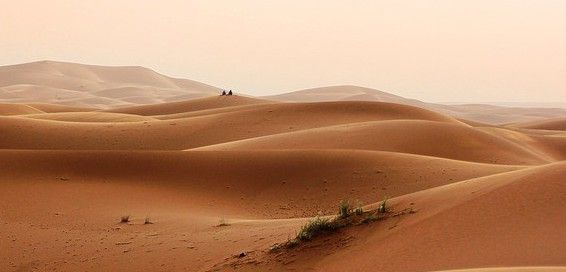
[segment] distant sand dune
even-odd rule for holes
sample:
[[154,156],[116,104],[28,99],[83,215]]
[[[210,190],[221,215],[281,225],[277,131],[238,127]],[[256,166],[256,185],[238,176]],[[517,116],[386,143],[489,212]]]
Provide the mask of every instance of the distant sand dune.
[[[220,95],[221,89],[194,81],[167,77],[147,68],[135,66],[110,67],[51,61],[40,61],[31,63],[0,67],[0,103],[46,103],[90,108],[113,109],[120,108],[119,111],[139,111],[144,116],[153,111],[153,115],[159,115],[184,112],[178,109],[189,105],[180,104],[176,105],[157,105],[166,102],[175,102]],[[446,105],[420,101],[369,88],[349,85],[340,85],[303,90],[263,97],[269,100],[288,102],[370,101],[402,104],[425,108],[448,115],[477,122],[501,125],[511,123],[526,122],[566,116],[566,109],[554,108],[523,108],[476,104],[460,105]],[[155,104],[153,108],[135,108],[136,105]],[[134,107],[129,110],[124,107]]]
[[159,103],[177,98],[179,100],[209,96],[218,94],[220,89],[194,81],[173,78],[162,75],[144,67],[110,67],[50,61],[40,61],[31,63],[0,67],[0,102],[21,103],[49,103],[87,107],[98,107],[102,108],[151,103]]
[[493,124],[501,124],[539,120],[556,117],[562,117],[566,116],[566,109],[556,108],[533,108],[505,107],[490,105],[475,104],[453,105],[446,105],[435,103],[428,103],[413,99],[409,99],[378,90],[356,86],[348,85],[341,86],[333,86],[309,89],[286,93],[280,95],[266,96],[267,99],[279,101],[303,102],[344,101],[370,101],[387,102],[405,104],[429,109],[459,118],[467,119],[472,121]]
[[549,119],[542,120],[523,123],[516,124],[510,125],[513,127],[525,128],[534,129],[551,130],[555,130],[566,131],[566,117],[563,118]]

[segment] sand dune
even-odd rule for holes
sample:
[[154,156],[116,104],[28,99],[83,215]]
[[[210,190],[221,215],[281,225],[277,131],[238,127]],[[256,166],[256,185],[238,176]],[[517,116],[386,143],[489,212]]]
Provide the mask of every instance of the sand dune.
[[40,110],[29,105],[21,104],[0,104],[0,116],[18,115],[29,114],[39,113],[43,113],[44,112]]
[[28,114],[24,117],[28,118],[46,120],[62,121],[69,122],[84,122],[88,123],[93,122],[115,123],[122,122],[133,122],[154,121],[158,119],[145,116],[134,115],[130,114],[111,113],[99,112],[61,112],[59,113]]
[[266,96],[267,99],[280,101],[301,102],[345,101],[372,101],[397,103],[416,106],[444,113],[444,114],[477,122],[493,124],[504,124],[518,122],[523,122],[555,117],[562,117],[566,116],[566,109],[558,108],[535,108],[505,107],[492,105],[480,104],[445,105],[437,103],[429,103],[417,100],[402,97],[370,88],[348,85],[342,86],[334,86],[302,90],[271,96]]
[[[174,102],[219,95],[220,89],[194,81],[167,77],[147,68],[135,66],[112,67],[50,61],[40,61],[0,67],[0,103],[45,103],[104,109],[131,107],[148,104],[156,104],[156,107],[141,109],[128,109],[136,111],[159,111],[159,103]],[[556,108],[523,108],[476,104],[462,105],[446,105],[420,101],[369,88],[350,85],[341,85],[309,89],[263,97],[269,100],[289,102],[369,101],[395,103],[422,107],[448,115],[473,121],[498,125],[512,123],[533,121],[566,116],[566,109]]]
[[566,118],[556,118],[552,119],[547,119],[543,120],[524,123],[517,124],[513,124],[510,126],[514,127],[523,128],[534,129],[551,130],[555,130],[566,131]]
[[342,86],[334,86],[315,88],[291,92],[278,95],[266,96],[265,98],[272,100],[296,102],[317,102],[340,101],[363,101],[386,102],[412,105],[425,104],[417,100],[409,99],[374,89],[350,85],[344,85]]
[[89,108],[73,107],[69,106],[50,104],[0,104],[0,116],[19,115],[30,115],[34,114],[55,113],[74,113],[91,112],[97,109]]
[[[218,96],[219,89],[195,82],[171,78],[142,67],[108,67],[52,62],[37,63],[0,67],[0,189],[0,271],[439,271],[485,271],[556,271],[565,267],[566,193],[566,134],[560,109],[522,109],[480,105],[448,106],[417,101],[366,88],[343,86],[314,89],[261,99],[243,96]],[[414,212],[367,224],[348,226],[290,249],[270,253],[270,247],[294,237],[302,225],[315,216],[335,214],[342,199],[372,210],[387,196],[394,213],[410,207]],[[130,215],[130,223],[120,223],[121,216]]]
[[[206,209],[211,200],[226,212],[237,207],[234,212],[245,212],[244,216],[260,216],[264,218],[313,216],[319,211],[332,214],[340,199],[355,197],[367,204],[377,195],[396,196],[475,177],[519,169],[519,166],[480,164],[387,152],[343,151],[298,151],[208,152],[132,152],[98,151],[8,151],[0,152],[3,168],[2,179],[12,182],[30,180],[46,182],[59,182],[63,179],[73,183],[106,181],[142,186],[150,185],[183,193],[194,198],[193,204]],[[217,199],[216,195],[222,195],[222,199]],[[256,207],[246,209],[242,207]]]
[[544,152],[548,154],[552,154],[556,160],[566,160],[566,135],[551,135],[549,136],[532,136],[533,139],[535,139],[537,145],[540,150],[544,150]]
[[[154,152],[76,151],[0,151],[0,160],[3,166],[0,181],[4,189],[0,193],[2,218],[11,223],[0,225],[0,230],[9,239],[3,248],[1,267],[49,269],[56,267],[61,270],[152,269],[181,270],[188,263],[195,263],[190,267],[202,272],[223,261],[230,255],[255,248],[267,248],[273,243],[283,240],[301,224],[304,220],[265,220],[265,218],[282,218],[312,216],[319,212],[334,213],[337,202],[344,198],[355,198],[369,204],[377,197],[388,195],[399,195],[474,177],[522,169],[515,166],[497,166],[382,152],[305,151],[215,152]],[[118,224],[119,217],[126,214],[132,215],[132,225]],[[224,229],[215,226],[223,217],[232,225]],[[143,225],[145,216],[150,216],[155,225]],[[124,260],[125,256],[136,259],[135,264]],[[31,242],[34,249],[32,254],[28,246]]]
[[155,105],[147,105],[123,108],[108,110],[109,112],[135,114],[145,116],[152,115],[168,115],[178,113],[182,113],[213,109],[245,105],[251,105],[267,103],[271,101],[241,96],[215,96],[211,97],[177,102],[164,103]]
[[290,149],[346,149],[377,150],[416,154],[476,162],[507,164],[538,164],[550,161],[521,145],[516,144],[496,135],[466,126],[457,124],[440,122],[417,120],[393,120],[373,122],[358,123],[313,129],[274,135],[203,147],[196,150],[254,150],[277,149],[281,150]]
[[[465,119],[492,124],[501,125],[520,122],[526,122],[566,116],[566,108],[532,108],[508,107],[480,104],[464,104],[462,105],[456,105],[440,106],[439,111],[454,116]],[[443,111],[442,108],[446,108],[447,106],[450,111]]]
[[98,109],[94,108],[77,107],[54,104],[36,103],[35,103],[30,103],[32,104],[28,104],[28,105],[41,111],[47,113],[51,113],[70,112],[80,112],[95,111]]
[[[310,246],[301,247],[279,255],[269,254],[257,265],[250,265],[238,270],[249,271],[256,269],[285,269],[327,271],[341,271],[346,260],[349,269],[356,271],[422,271],[488,267],[537,266],[551,265],[564,266],[565,231],[562,227],[566,222],[563,215],[566,200],[563,196],[566,188],[560,181],[566,176],[566,164],[562,162],[550,165],[474,179],[422,191],[395,199],[394,207],[401,208],[413,203],[418,212],[399,219],[355,227],[315,242]],[[347,239],[347,246],[339,244],[340,239]]]
[[[259,265],[241,267],[237,270],[290,269],[340,270],[340,260],[348,260],[349,269],[360,271],[417,271],[451,269],[461,267],[564,265],[560,260],[562,230],[559,207],[564,207],[563,188],[559,180],[566,174],[564,163],[534,168],[524,168],[471,163],[386,152],[300,151],[212,152],[137,152],[1,151],[0,158],[5,170],[1,172],[3,217],[13,223],[0,226],[8,238],[18,237],[7,246],[6,261],[42,268],[61,267],[65,270],[88,270],[117,267],[130,269],[157,268],[164,263],[168,269],[181,270],[178,264],[206,256],[207,260],[194,263],[200,272],[225,262],[225,257],[243,250],[266,250],[271,243],[284,240],[304,221],[240,220],[233,217],[298,217],[319,212],[333,214],[338,200],[354,196],[362,198],[363,203],[371,203],[385,195],[401,195],[391,201],[396,209],[413,203],[418,212],[396,221],[379,222],[346,230],[282,258],[291,261],[282,266],[269,255],[251,255],[263,262]],[[133,225],[121,225],[114,222],[126,212],[134,215]],[[223,230],[213,226],[224,216],[232,225]],[[26,255],[25,244],[35,242],[33,255]],[[151,215],[156,224],[143,226],[143,217]],[[122,261],[123,253],[140,261],[133,264]],[[251,232],[258,232],[261,239],[240,239]],[[423,255],[427,258],[406,263],[408,256]],[[348,247],[340,246],[339,237],[348,237]],[[220,234],[222,238],[235,242],[228,243],[214,240]],[[160,262],[157,256],[180,262]],[[42,255],[41,260],[50,259],[56,262],[32,261]],[[388,259],[392,262],[375,262],[374,259]],[[22,192],[33,198],[18,197]],[[26,230],[27,236],[18,235],[21,230]],[[519,249],[522,258],[514,258]],[[456,239],[461,234],[468,239]],[[377,178],[378,184],[370,183]]]
[[30,63],[0,67],[0,102],[21,103],[49,103],[78,106],[107,108],[107,107],[161,102],[201,97],[219,94],[220,90],[214,87],[194,81],[168,77],[146,68],[130,66],[126,67],[110,67],[50,61],[42,61]]
[[386,103],[354,102],[329,102],[327,103],[311,103],[299,104],[291,103],[260,105],[256,108],[208,115],[191,118],[157,121],[110,123],[73,123],[34,119],[22,117],[0,117],[0,130],[4,131],[4,137],[0,138],[0,148],[23,149],[79,149],[102,150],[132,150],[136,149],[153,150],[180,150],[286,132],[341,124],[380,120],[403,119],[418,119],[461,124],[458,120],[415,107]]

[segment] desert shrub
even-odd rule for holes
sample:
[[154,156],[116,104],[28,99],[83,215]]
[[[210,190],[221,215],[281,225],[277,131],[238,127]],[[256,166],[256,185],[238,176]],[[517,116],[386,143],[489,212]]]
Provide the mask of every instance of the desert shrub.
[[380,213],[384,213],[388,211],[389,209],[387,201],[388,201],[388,200],[387,196],[380,204],[378,208],[378,212]]
[[292,238],[294,239],[288,238],[286,242],[284,243],[277,243],[272,245],[270,249],[270,251],[274,252],[286,248],[291,248],[296,246],[300,243],[299,242],[298,238]]
[[224,218],[222,218],[219,220],[219,224],[217,226],[219,227],[228,226],[231,224],[228,224]]
[[368,223],[378,220],[379,218],[376,214],[372,213],[369,213],[366,218],[361,222],[366,223]]
[[[301,243],[312,239],[319,235],[330,232],[337,231],[340,229],[345,227],[358,225],[362,223],[369,223],[374,221],[385,220],[389,218],[417,212],[411,207],[395,213],[393,211],[389,206],[387,197],[385,197],[379,204],[376,210],[364,211],[360,202],[358,201],[355,209],[353,209],[349,202],[344,200],[340,203],[338,216],[334,217],[322,217],[318,216],[311,220],[301,227],[295,238],[291,239],[288,238],[286,242],[272,245],[270,251],[278,251],[282,249],[295,247]],[[351,216],[354,212],[356,216]]]
[[122,223],[126,223],[130,222],[130,216],[128,215],[124,215],[126,216],[121,216],[121,218],[120,222]]
[[362,204],[358,201],[357,207],[354,211],[355,214],[358,215],[362,215],[363,213],[363,211]]
[[348,217],[351,213],[351,206],[349,202],[345,200],[342,200],[339,207],[339,214],[338,212],[339,218],[344,218]]
[[298,245],[299,244],[299,240],[297,239],[289,239],[286,244],[289,247],[293,247]]
[[300,241],[310,240],[314,237],[324,232],[334,230],[338,227],[331,219],[327,218],[316,217],[316,218],[310,221],[306,225],[302,226],[296,238],[297,242]]
[[144,221],[144,224],[153,224],[153,223],[149,217],[146,217]]

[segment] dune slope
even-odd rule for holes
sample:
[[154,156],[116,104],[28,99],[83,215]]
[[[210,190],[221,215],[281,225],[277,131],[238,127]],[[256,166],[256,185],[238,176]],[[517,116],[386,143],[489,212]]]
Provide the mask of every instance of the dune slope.
[[79,182],[96,182],[124,183],[141,186],[151,185],[192,196],[202,202],[192,204],[206,208],[211,199],[227,211],[237,207],[236,211],[244,212],[246,216],[261,216],[265,218],[314,216],[318,211],[333,212],[337,203],[342,199],[356,199],[368,203],[380,196],[396,196],[475,177],[515,170],[522,167],[471,163],[413,155],[385,152],[349,151],[296,151],[226,151],[154,152],[84,151],[4,151],[0,152],[3,167],[2,180],[8,182],[32,180],[46,182],[60,182],[72,184]]
[[109,112],[133,114],[146,116],[151,115],[164,115],[189,112],[212,109],[236,106],[268,103],[271,101],[259,99],[233,95],[235,96],[215,96],[184,101],[138,106],[107,110]]
[[395,104],[362,102],[337,102],[333,103],[290,103],[261,105],[251,108],[188,118],[139,122],[105,123],[75,123],[33,119],[22,117],[0,117],[0,129],[5,133],[0,140],[0,148],[19,149],[78,149],[103,150],[181,150],[249,138],[305,129],[357,122],[398,119],[418,119],[461,124],[456,120],[446,116],[419,108]]
[[[533,269],[546,272],[566,265],[565,225],[566,134],[560,128],[561,121],[532,125],[491,125],[452,117],[454,108],[443,106],[442,113],[430,110],[430,105],[358,87],[352,96],[348,86],[334,88],[327,96],[356,100],[391,100],[420,107],[383,102],[351,101],[286,103],[240,96],[214,96],[179,102],[169,102],[209,91],[196,83],[166,77],[140,67],[100,67],[48,62],[0,68],[0,100],[18,101],[33,97],[49,102],[76,106],[42,103],[0,104],[0,271],[394,271],[438,271],[495,267],[503,271]],[[391,217],[371,223],[348,226],[292,248],[271,253],[271,246],[294,237],[303,225],[315,216],[335,216],[340,202],[347,199],[355,207],[364,206],[365,211],[376,208],[384,198],[389,198]],[[318,97],[320,89],[309,93]],[[471,111],[483,107],[467,106]]]
[[566,202],[564,196],[566,188],[561,181],[566,175],[566,164],[562,162],[550,165],[474,179],[435,188],[403,196],[394,200],[393,208],[401,209],[413,202],[417,213],[404,216],[397,220],[389,220],[350,228],[306,246],[277,255],[266,254],[260,265],[240,267],[239,271],[250,271],[254,269],[285,269],[325,271],[341,271],[346,268],[356,271],[423,271],[489,267],[566,266],[563,253],[566,248],[564,241],[566,218],[561,215],[565,212]]
[[27,114],[42,113],[44,112],[40,110],[31,106],[23,104],[0,104],[0,116],[20,115]]
[[508,164],[539,164],[549,161],[545,158],[523,146],[500,137],[468,126],[451,123],[417,120],[389,120],[372,122],[356,123],[299,131],[243,140],[198,148],[197,150],[242,150],[289,149],[348,149],[377,150],[399,152],[478,162]]
[[566,131],[566,118],[555,118],[551,119],[548,119],[530,122],[515,124],[510,125],[513,127],[524,128],[532,129],[553,130]]

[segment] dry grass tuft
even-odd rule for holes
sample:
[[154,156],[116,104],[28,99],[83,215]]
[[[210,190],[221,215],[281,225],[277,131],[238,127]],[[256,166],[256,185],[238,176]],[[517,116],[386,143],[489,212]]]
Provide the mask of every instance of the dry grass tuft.
[[121,216],[121,218],[120,223],[126,223],[130,222],[130,216],[128,215],[123,215],[125,216]]

